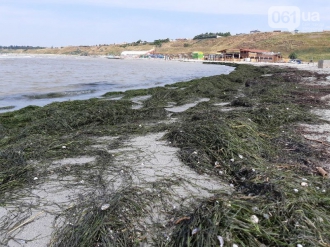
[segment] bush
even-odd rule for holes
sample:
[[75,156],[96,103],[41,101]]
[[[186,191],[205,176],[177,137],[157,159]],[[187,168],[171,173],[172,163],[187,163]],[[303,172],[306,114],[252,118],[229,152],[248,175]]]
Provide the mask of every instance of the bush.
[[290,59],[297,59],[297,54],[294,52],[292,52],[289,56]]

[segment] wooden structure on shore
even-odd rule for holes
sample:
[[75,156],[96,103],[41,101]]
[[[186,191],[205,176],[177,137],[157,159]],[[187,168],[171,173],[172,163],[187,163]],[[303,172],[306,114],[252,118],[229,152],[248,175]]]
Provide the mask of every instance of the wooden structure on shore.
[[270,51],[265,50],[249,49],[243,48],[241,49],[226,49],[218,51],[217,52],[216,54],[209,54],[207,58],[204,60],[215,61],[229,61],[236,62],[242,61],[261,62],[278,62],[282,61],[282,58],[281,53],[270,52]]
[[278,52],[279,53],[271,52],[266,50],[248,49],[240,49],[241,58],[248,61],[261,62],[278,62],[283,59],[282,58],[281,54]]

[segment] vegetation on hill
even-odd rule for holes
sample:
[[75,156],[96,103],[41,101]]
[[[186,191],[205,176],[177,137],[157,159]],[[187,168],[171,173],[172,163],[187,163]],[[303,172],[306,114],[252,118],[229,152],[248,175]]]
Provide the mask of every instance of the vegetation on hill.
[[124,48],[131,46],[148,45],[156,46],[157,47],[161,47],[163,43],[171,42],[170,41],[170,39],[168,38],[164,39],[159,39],[155,40],[152,42],[142,41],[140,38],[138,41],[130,43],[125,43],[121,45],[120,46]]
[[153,44],[154,45],[156,46],[161,47],[163,43],[167,43],[171,41],[170,40],[169,38],[165,39],[159,39],[154,41]]
[[207,33],[204,33],[197,35],[193,38],[194,40],[199,39],[215,38],[217,38],[217,36],[228,37],[226,36],[231,36],[230,32],[224,32],[226,33],[220,32],[215,33],[209,32],[211,33],[205,32]]
[[29,49],[43,49],[46,47],[34,46],[21,46],[15,45],[11,45],[9,46],[0,46],[0,49],[17,50],[22,49],[26,50]]
[[295,52],[291,52],[293,53],[290,53],[289,58],[292,59],[297,59],[297,54]]

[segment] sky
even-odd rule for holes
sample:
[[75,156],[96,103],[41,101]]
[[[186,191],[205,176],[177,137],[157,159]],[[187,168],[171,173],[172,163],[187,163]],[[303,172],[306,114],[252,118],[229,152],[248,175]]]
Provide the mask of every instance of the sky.
[[208,0],[61,0],[0,0],[0,46],[19,45],[24,45],[50,47],[56,47],[76,45],[118,44],[123,42],[148,41],[153,41],[157,39],[165,39],[192,38],[199,34],[209,32],[229,32],[233,35],[240,33],[248,33],[252,30],[269,31],[277,30],[292,31],[296,29],[302,32],[314,32],[326,30],[330,30],[330,4],[329,0]]

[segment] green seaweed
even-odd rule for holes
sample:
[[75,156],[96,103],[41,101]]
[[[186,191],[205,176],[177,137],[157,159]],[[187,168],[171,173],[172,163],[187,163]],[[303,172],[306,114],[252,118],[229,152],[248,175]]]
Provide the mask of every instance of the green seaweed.
[[[137,222],[147,214],[144,210],[158,197],[154,194],[128,184],[114,191],[105,192],[106,184],[101,175],[105,169],[121,169],[114,164],[111,155],[104,151],[89,148],[97,142],[92,138],[104,136],[117,137],[116,142],[107,148],[116,150],[128,137],[167,130],[164,138],[180,150],[178,154],[182,162],[201,173],[207,173],[220,177],[224,183],[233,186],[233,192],[223,193],[182,208],[179,212],[185,218],[167,229],[172,232],[167,239],[159,233],[153,240],[154,246],[219,246],[218,236],[223,237],[226,247],[236,243],[240,246],[294,246],[299,243],[305,246],[329,246],[330,219],[329,210],[329,182],[316,174],[315,165],[329,159],[324,146],[315,147],[311,141],[302,137],[299,127],[301,123],[317,123],[322,122],[308,110],[313,106],[328,108],[319,99],[329,93],[329,87],[302,84],[303,78],[316,77],[318,81],[324,79],[324,75],[287,68],[283,69],[269,66],[259,67],[234,64],[235,70],[228,75],[215,76],[153,88],[107,93],[104,98],[79,101],[56,102],[43,107],[29,106],[19,110],[0,114],[0,204],[5,205],[13,200],[14,191],[31,188],[37,182],[33,179],[36,173],[45,180],[51,175],[47,167],[52,160],[88,155],[96,158],[96,163],[70,167],[76,177],[94,186],[99,193],[89,192],[58,217],[69,223],[56,228],[50,246],[137,246],[144,241],[137,228]],[[182,105],[202,98],[208,98],[209,102],[202,102],[184,112],[170,113],[164,109],[170,104]],[[131,99],[137,96],[152,96],[144,101],[141,109],[133,109]],[[154,189],[165,191],[161,189],[176,181],[167,181],[162,184],[154,184]],[[60,176],[67,173],[65,166],[51,170]],[[300,187],[302,178],[308,179],[309,187]],[[103,203],[111,204],[109,210],[100,210]],[[258,216],[259,223],[251,223],[251,215]],[[108,100],[117,95],[124,96],[117,100]],[[178,212],[172,212],[172,217],[179,217]],[[176,122],[167,121],[172,117],[177,118]],[[121,214],[123,208],[129,209]]]

